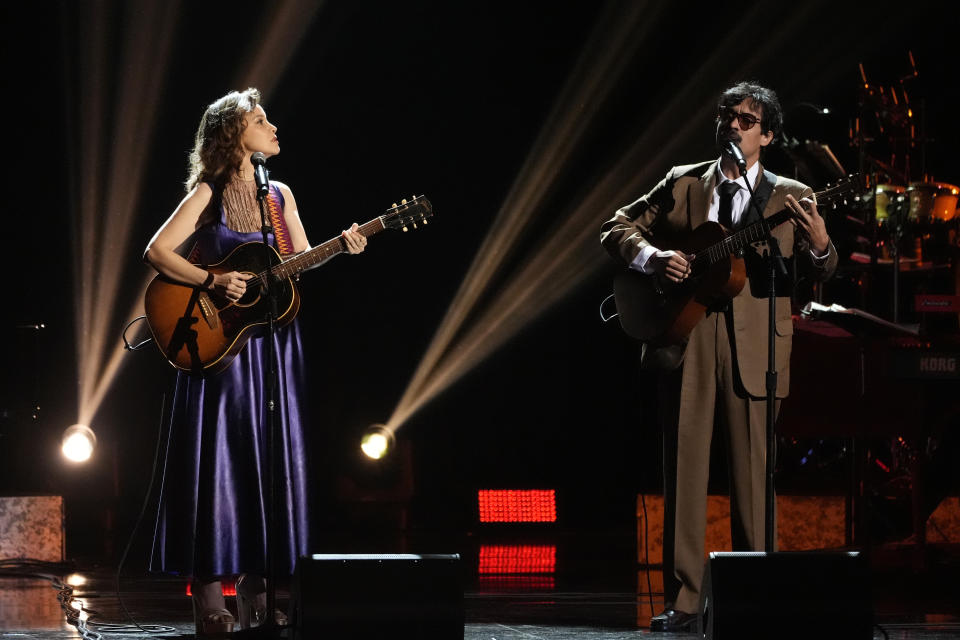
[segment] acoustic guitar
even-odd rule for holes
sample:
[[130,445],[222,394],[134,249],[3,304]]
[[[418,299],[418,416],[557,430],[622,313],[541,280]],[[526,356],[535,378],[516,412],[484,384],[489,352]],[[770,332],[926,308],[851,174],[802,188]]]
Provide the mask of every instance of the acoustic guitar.
[[[743,253],[751,244],[765,240],[772,229],[789,220],[795,214],[787,208],[735,232],[728,232],[717,222],[707,221],[685,236],[666,246],[659,246],[661,250],[677,250],[693,255],[690,276],[679,284],[631,269],[623,270],[614,277],[614,292],[617,311],[622,328],[630,336],[644,342],[659,345],[684,345],[696,324],[705,316],[706,309],[738,295],[747,281]],[[853,174],[835,185],[815,194],[818,210],[836,207],[850,194],[859,190],[859,177]]]
[[[145,295],[146,320],[155,342],[168,361],[178,369],[204,375],[216,373],[226,368],[259,328],[268,323],[270,302],[263,292],[267,285],[277,293],[276,326],[284,326],[293,320],[299,310],[300,299],[294,277],[306,270],[320,265],[346,250],[345,240],[339,235],[322,244],[283,260],[273,247],[269,247],[269,262],[262,242],[250,242],[239,245],[217,264],[202,267],[215,274],[235,271],[253,275],[247,282],[247,291],[238,301],[233,302],[213,292],[180,283],[158,274],[148,286]],[[401,229],[405,231],[426,223],[433,214],[431,202],[421,195],[394,205],[382,215],[360,226],[358,231],[367,238],[386,229]]]

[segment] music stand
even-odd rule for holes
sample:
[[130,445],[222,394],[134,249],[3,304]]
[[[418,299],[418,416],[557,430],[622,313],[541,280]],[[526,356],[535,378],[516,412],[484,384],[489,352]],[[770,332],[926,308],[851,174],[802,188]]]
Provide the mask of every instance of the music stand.
[[[855,357],[855,366],[849,367],[847,382],[856,401],[847,400],[838,411],[831,411],[829,405],[820,407],[832,417],[831,432],[849,439],[851,456],[848,517],[848,542],[869,547],[873,536],[869,522],[867,479],[869,475],[868,456],[862,454],[863,442],[868,436],[889,437],[894,434],[901,435],[903,425],[916,418],[918,396],[888,373],[897,363],[889,351],[889,341],[904,340],[906,344],[913,344],[920,333],[920,325],[895,323],[857,308],[847,308],[838,304],[824,305],[809,301],[801,311],[802,317],[818,319],[852,338],[845,350],[846,362]],[[919,494],[919,487],[914,486],[915,499]]]
[[815,313],[828,315],[830,321],[848,330],[852,335],[863,335],[865,325],[873,329],[873,333],[905,334],[919,336],[919,324],[904,324],[889,321],[870,313],[857,308],[847,308],[837,304],[825,305],[812,301],[807,303],[801,311],[804,316],[810,316]]

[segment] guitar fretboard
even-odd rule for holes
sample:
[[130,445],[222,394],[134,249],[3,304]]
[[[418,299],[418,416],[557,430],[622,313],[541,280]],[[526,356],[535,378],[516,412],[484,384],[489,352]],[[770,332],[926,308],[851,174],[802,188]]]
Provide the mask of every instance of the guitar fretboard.
[[725,259],[730,255],[744,250],[753,243],[764,240],[768,237],[770,230],[778,226],[787,220],[790,214],[789,210],[785,209],[775,214],[750,225],[725,237],[722,241],[708,247],[706,251],[698,254],[698,258],[702,255],[706,255],[710,265]]
[[[766,218],[765,218],[727,236],[721,241],[710,246],[696,255],[695,261],[706,260],[712,265],[726,259],[732,254],[738,253],[746,249],[749,245],[766,239],[772,229],[787,221],[793,213],[786,208]],[[858,185],[859,174],[854,174],[834,186],[813,195],[820,207],[831,205],[838,199],[842,199]]]
[[[344,238],[339,235],[311,249],[272,267],[269,272],[276,278],[288,278],[325,261],[347,250]],[[384,230],[385,226],[382,215],[358,227],[358,231],[365,237],[369,237]],[[258,277],[263,278],[264,273],[260,273]]]

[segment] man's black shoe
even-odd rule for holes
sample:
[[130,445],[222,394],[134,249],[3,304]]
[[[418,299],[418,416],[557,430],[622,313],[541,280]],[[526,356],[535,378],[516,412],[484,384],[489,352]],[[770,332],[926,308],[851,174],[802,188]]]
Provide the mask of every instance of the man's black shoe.
[[676,632],[695,631],[698,615],[669,609],[651,619],[650,628],[650,632]]

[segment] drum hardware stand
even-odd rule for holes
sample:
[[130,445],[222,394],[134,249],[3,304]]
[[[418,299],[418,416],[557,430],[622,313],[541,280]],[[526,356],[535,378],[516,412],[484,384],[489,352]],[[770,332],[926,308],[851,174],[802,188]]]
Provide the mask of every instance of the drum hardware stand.
[[900,246],[904,230],[905,208],[904,203],[906,199],[902,195],[897,197],[887,206],[894,208],[889,217],[894,221],[890,246],[893,269],[892,280],[893,304],[892,323],[899,324],[899,288],[901,255]]
[[[879,184],[879,167],[888,172],[897,170],[893,167],[867,156],[864,143],[874,140],[865,137],[863,127],[869,97],[866,92],[871,89],[862,62],[859,66],[862,83],[859,111],[855,126],[850,130],[851,144],[856,144],[858,148],[858,161],[861,175],[866,175],[866,164],[869,159],[873,166],[869,175],[874,183],[867,186],[872,191],[870,211],[872,220],[871,231],[873,246],[871,265],[876,267],[879,252],[876,216],[877,211],[876,190]],[[894,210],[888,212],[888,219],[891,224],[890,250],[892,259],[892,322],[899,324],[899,299],[901,255],[900,246],[909,211],[909,203],[904,196],[898,196],[887,207]],[[912,74],[899,78],[903,97],[903,112],[908,120],[913,117],[909,106],[909,98],[904,82],[918,76],[912,53],[908,51]],[[902,176],[909,185],[911,160],[910,153],[918,141],[911,125],[907,149],[903,155],[905,170]],[[924,122],[923,110],[924,104],[921,100],[921,164],[925,163],[925,133],[922,129]],[[887,134],[881,113],[875,110],[874,114],[880,134]],[[895,88],[891,86],[891,94],[894,100],[894,104],[899,106]],[[894,139],[892,130],[888,135],[890,139]],[[883,96],[883,91],[881,86],[879,95]]]

